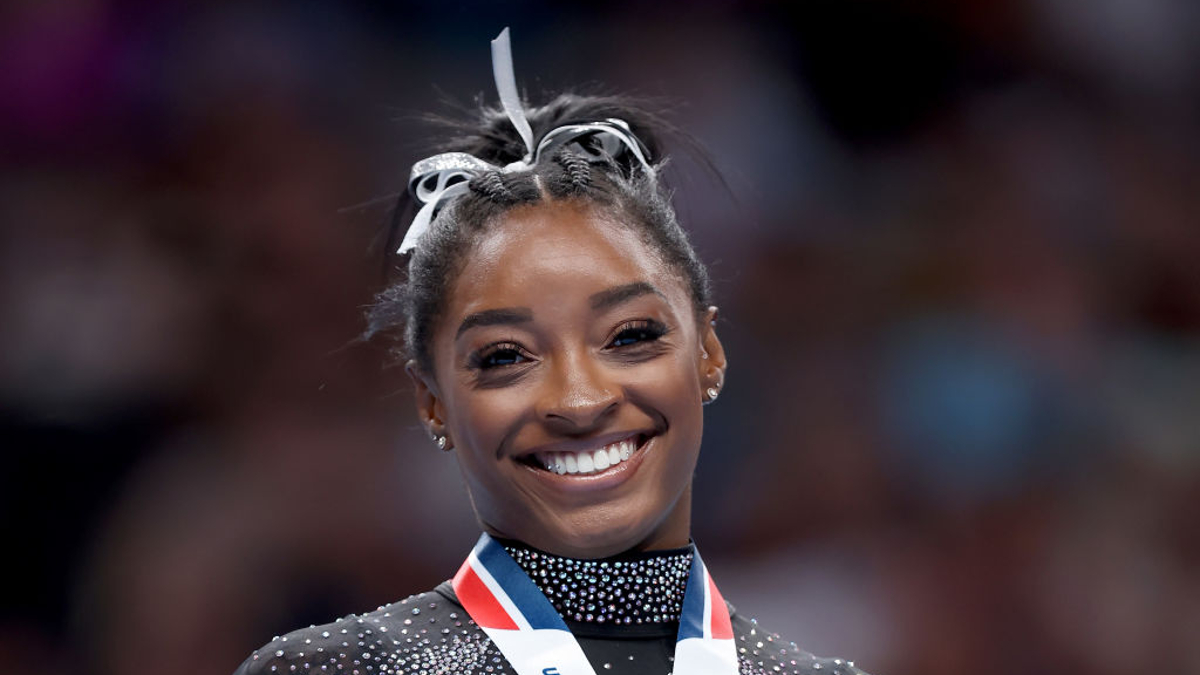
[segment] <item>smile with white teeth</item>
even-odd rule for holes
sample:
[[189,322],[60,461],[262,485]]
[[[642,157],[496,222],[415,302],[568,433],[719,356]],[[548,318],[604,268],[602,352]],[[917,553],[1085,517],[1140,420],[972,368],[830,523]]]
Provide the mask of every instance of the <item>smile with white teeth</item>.
[[575,452],[539,452],[534,455],[536,459],[546,470],[562,475],[570,474],[583,475],[597,473],[628,460],[638,447],[636,438],[631,438],[607,445],[600,449]]

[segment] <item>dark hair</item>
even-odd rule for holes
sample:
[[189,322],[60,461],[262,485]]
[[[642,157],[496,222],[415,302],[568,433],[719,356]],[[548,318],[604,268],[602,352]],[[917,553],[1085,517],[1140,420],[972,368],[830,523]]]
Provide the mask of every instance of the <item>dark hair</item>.
[[[536,143],[547,133],[562,125],[588,123],[614,118],[623,119],[643,146],[652,168],[649,172],[629,151],[602,163],[593,163],[565,147],[550,158],[542,157],[530,170],[513,172],[489,171],[470,179],[468,191],[440,210],[415,249],[397,259],[397,279],[381,292],[369,311],[367,336],[403,330],[403,353],[427,373],[432,370],[429,343],[433,326],[444,307],[445,296],[463,266],[464,258],[481,235],[498,217],[514,207],[552,200],[582,200],[616,213],[620,222],[627,223],[686,281],[698,314],[709,306],[711,291],[708,273],[679,225],[668,192],[657,176],[664,163],[662,138],[679,134],[668,123],[645,107],[623,97],[562,94],[544,106],[525,110]],[[499,167],[522,159],[526,152],[525,143],[502,110],[485,108],[474,121],[448,123],[460,134],[442,147],[443,151],[465,152]],[[389,251],[403,234],[415,205],[405,192],[393,213]]]

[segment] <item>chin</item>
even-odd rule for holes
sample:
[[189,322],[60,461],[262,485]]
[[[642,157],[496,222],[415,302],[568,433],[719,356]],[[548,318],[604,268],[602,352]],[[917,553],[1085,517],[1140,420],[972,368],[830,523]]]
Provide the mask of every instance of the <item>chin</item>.
[[[630,505],[624,507],[609,505],[589,508],[566,519],[557,521],[537,531],[526,528],[516,538],[533,547],[558,555],[579,559],[594,559],[610,557],[633,550],[682,547],[687,544],[688,536],[676,537],[681,541],[672,541],[666,530],[687,532],[686,520],[690,509],[690,489],[674,505],[667,509]],[[658,520],[646,520],[644,514],[665,512],[665,516]],[[680,516],[686,521],[683,528],[678,527]]]

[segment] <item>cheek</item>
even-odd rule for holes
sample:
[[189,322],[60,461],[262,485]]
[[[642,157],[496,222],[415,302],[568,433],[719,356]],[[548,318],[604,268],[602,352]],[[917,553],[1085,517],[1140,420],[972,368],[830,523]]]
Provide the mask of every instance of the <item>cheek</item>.
[[703,422],[700,382],[693,359],[682,353],[634,369],[627,381],[631,402],[661,414],[666,424],[680,440],[690,440],[698,444]]
[[633,369],[630,375],[630,383],[648,391],[653,391],[660,396],[672,398],[677,405],[688,404],[699,400],[700,381],[695,360],[688,354],[678,351],[664,358],[660,358]]
[[498,452],[512,419],[511,413],[500,405],[489,404],[489,400],[503,398],[498,396],[475,396],[468,401],[457,402],[451,428],[456,443],[455,454],[463,478],[470,494],[477,507],[481,506],[486,510],[497,508],[494,497],[506,493],[505,484],[508,480]]
[[456,433],[456,438],[461,448],[483,455],[480,459],[495,459],[490,453],[494,453],[509,430],[513,422],[526,406],[523,396],[511,388],[481,392],[476,392],[454,402],[451,426]]

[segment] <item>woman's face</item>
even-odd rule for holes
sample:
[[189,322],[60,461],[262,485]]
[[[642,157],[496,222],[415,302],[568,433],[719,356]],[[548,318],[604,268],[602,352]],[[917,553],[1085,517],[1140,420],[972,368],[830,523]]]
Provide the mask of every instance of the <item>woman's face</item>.
[[701,443],[703,391],[721,384],[726,361],[709,319],[699,322],[686,286],[631,229],[600,218],[596,211],[576,203],[556,202],[517,208],[500,219],[478,243],[456,281],[432,336],[433,374],[419,374],[412,366],[420,413],[433,432],[446,435],[456,452],[474,509],[487,532],[562,555],[583,558],[602,557],[629,550],[685,546],[689,537],[691,480]]

